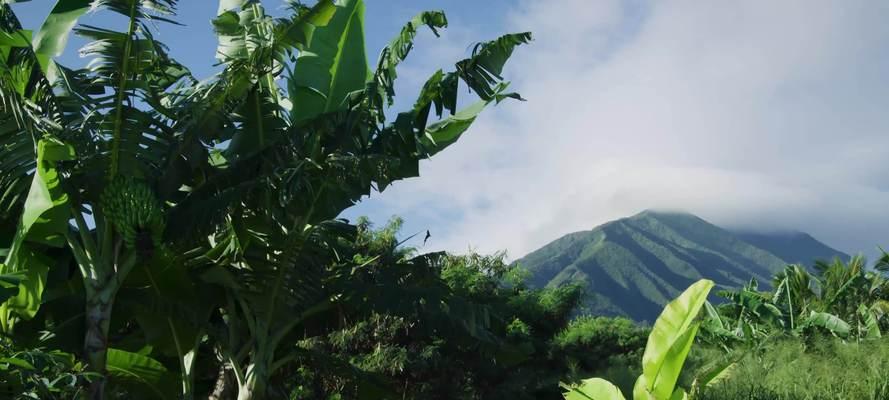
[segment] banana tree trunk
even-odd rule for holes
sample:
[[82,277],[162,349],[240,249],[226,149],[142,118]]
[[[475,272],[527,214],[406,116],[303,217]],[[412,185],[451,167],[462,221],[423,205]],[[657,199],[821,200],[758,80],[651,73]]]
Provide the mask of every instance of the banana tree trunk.
[[267,392],[267,384],[269,376],[268,371],[268,367],[261,362],[249,365],[247,369],[246,378],[239,386],[238,396],[238,400],[260,400],[265,399]]
[[86,332],[84,348],[86,356],[91,371],[100,375],[91,382],[89,393],[92,400],[100,400],[105,398],[105,388],[107,381],[107,370],[106,366],[108,345],[108,334],[112,310],[114,289],[109,284],[105,287],[95,291],[88,295],[85,315],[86,319]]
[[209,395],[208,400],[235,400],[235,388],[238,386],[231,367],[227,364],[223,364],[220,368],[218,373],[216,382],[213,389],[213,392]]

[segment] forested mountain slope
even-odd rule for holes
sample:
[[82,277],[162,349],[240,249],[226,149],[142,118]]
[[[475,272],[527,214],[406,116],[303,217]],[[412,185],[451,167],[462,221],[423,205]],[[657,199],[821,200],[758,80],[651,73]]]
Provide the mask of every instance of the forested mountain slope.
[[788,263],[810,263],[816,258],[849,257],[803,233],[775,234],[736,233],[721,228],[691,214],[671,212],[645,211],[634,216],[610,222],[590,230],[568,234],[516,261],[531,272],[531,284],[535,286],[556,286],[575,281],[584,281],[590,294],[582,312],[609,315],[624,315],[640,321],[653,321],[666,303],[694,281],[703,278],[713,279],[721,287],[738,287],[754,277],[765,284]]

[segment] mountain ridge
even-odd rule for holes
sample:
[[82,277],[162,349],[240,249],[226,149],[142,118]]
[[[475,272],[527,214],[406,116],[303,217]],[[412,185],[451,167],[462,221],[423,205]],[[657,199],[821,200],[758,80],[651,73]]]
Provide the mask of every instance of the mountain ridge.
[[639,321],[653,321],[666,303],[694,281],[703,278],[713,279],[721,287],[737,287],[754,278],[767,286],[773,274],[783,269],[786,264],[801,262],[810,265],[814,258],[849,257],[802,232],[796,232],[771,239],[769,234],[735,232],[716,226],[693,214],[675,211],[646,210],[635,215],[608,222],[590,230],[568,233],[516,261],[531,272],[529,283],[532,287],[557,286],[573,282],[584,282],[590,294],[581,312],[597,314],[627,316]]

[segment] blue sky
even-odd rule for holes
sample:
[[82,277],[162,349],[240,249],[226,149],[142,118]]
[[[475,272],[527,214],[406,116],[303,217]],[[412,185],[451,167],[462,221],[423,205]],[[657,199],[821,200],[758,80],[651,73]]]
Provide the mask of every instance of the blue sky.
[[[366,31],[369,54],[374,55],[400,30],[404,23],[419,12],[425,10],[445,10],[451,23],[457,26],[471,26],[492,37],[498,33],[503,22],[503,10],[508,8],[509,0],[487,0],[482,2],[445,0],[367,0]],[[213,72],[216,41],[210,21],[216,16],[217,2],[213,0],[179,0],[176,20],[186,26],[158,25],[157,37],[169,46],[174,57],[192,69],[196,76],[206,76]],[[15,4],[14,9],[25,27],[36,31],[56,1],[46,0],[32,0],[27,2]],[[108,12],[95,12],[81,19],[82,23],[100,26],[113,26],[121,22]],[[75,51],[84,42],[74,39],[69,45],[68,51],[60,60],[65,64],[82,64]],[[264,0],[263,4],[271,14],[280,15],[286,11],[284,2],[280,0]]]
[[[506,250],[516,258],[561,236],[650,208],[686,210],[723,226],[765,231],[803,230],[845,252],[873,254],[877,245],[889,246],[889,67],[889,2],[882,0],[839,1],[829,0],[657,0],[367,0],[366,27],[370,54],[375,54],[409,17],[424,9],[444,9],[451,23],[441,38],[422,34],[408,62],[400,69],[397,90],[402,101],[410,102],[427,75],[465,56],[471,44],[506,32],[533,31],[536,41],[517,52],[504,74],[528,102],[507,102],[485,113],[457,144],[421,165],[421,178],[401,182],[343,214],[349,218],[366,214],[380,224],[396,213],[406,219],[404,235],[431,230],[433,238],[423,250],[482,251]],[[162,26],[158,37],[170,46],[173,55],[202,77],[211,74],[215,44],[209,21],[217,9],[215,0],[180,0],[180,27]],[[27,27],[37,27],[53,2],[38,0],[14,6]],[[78,64],[75,41],[61,63]],[[83,20],[100,26],[111,21],[100,13]],[[265,0],[267,10],[279,9],[280,1]]]

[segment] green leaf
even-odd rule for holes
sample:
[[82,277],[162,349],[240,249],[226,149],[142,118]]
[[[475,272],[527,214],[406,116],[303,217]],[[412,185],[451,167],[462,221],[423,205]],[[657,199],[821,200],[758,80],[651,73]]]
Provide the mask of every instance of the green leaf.
[[[15,272],[17,273],[0,274],[0,287],[5,288],[16,288],[26,277],[20,272]],[[4,264],[0,263],[0,269],[6,268]]]
[[217,15],[221,15],[227,12],[239,9],[240,8],[247,3],[247,0],[220,0],[218,8]]
[[879,318],[874,311],[863,304],[860,304],[858,310],[859,315],[862,319],[864,323],[864,328],[865,338],[872,339],[883,337],[879,325]]
[[568,391],[562,394],[566,400],[624,400],[624,396],[616,386],[606,380],[599,378],[590,378],[582,381],[580,385],[569,386],[563,383],[559,385]]
[[215,265],[208,268],[200,274],[200,278],[206,283],[218,285],[225,288],[238,290],[242,288],[238,282],[236,277],[227,269],[219,265]]
[[735,351],[710,363],[702,368],[696,375],[691,387],[692,396],[694,396],[703,388],[719,382],[729,377],[737,365],[746,354],[740,351]]
[[528,43],[532,40],[531,32],[524,32],[504,35],[493,41],[477,44],[474,49],[472,57],[457,63],[457,72],[470,88],[477,93],[483,100],[494,100],[497,93],[495,89],[497,84],[502,80],[501,74],[505,64],[517,46]]
[[413,47],[413,42],[419,28],[425,25],[438,36],[438,29],[447,27],[447,19],[444,13],[439,11],[424,11],[417,15],[407,23],[399,34],[382,50],[374,76],[373,82],[379,90],[377,102],[381,103],[384,97],[388,106],[392,106],[394,95],[394,82],[397,77],[396,68],[407,56]]
[[494,101],[498,103],[506,98],[523,100],[518,93],[504,93],[507,83],[502,81],[502,69],[515,47],[531,40],[530,33],[517,34],[505,35],[494,41],[478,44],[473,52],[472,57],[460,61],[456,64],[457,72],[444,74],[439,70],[427,80],[415,105],[413,111],[417,118],[418,122],[425,125],[432,106],[435,106],[436,115],[440,117],[445,109],[454,114],[456,108],[458,84],[459,79],[463,80],[471,90],[476,92],[483,101]]
[[32,44],[41,68],[50,82],[54,82],[57,74],[54,72],[55,66],[52,59],[62,54],[65,48],[71,32],[80,17],[90,9],[92,0],[58,0],[56,4],[34,38]]
[[32,371],[36,369],[31,363],[26,360],[18,358],[12,357],[4,357],[0,359],[0,364],[7,364],[11,365],[27,370]]
[[25,205],[19,233],[27,240],[57,246],[63,245],[61,233],[66,230],[70,213],[67,205],[68,197],[60,187],[59,177],[55,165],[60,161],[73,160],[75,156],[73,148],[53,139],[43,139],[38,142],[37,151],[37,168]]
[[0,47],[26,47],[30,46],[31,40],[32,32],[28,30],[17,30],[19,31],[12,32],[0,31]]
[[643,374],[639,376],[634,387],[634,397],[640,399],[652,400],[666,398],[675,394],[676,387],[676,383],[681,372],[686,358],[694,341],[694,338],[700,325],[699,323],[693,323],[689,328],[684,330],[682,335],[678,336],[666,353],[663,361],[659,367],[661,368],[653,373],[647,373],[643,368]]
[[[472,105],[461,110],[453,115],[436,122],[426,127],[424,136],[420,138],[419,143],[421,147],[421,154],[425,157],[430,157],[438,153],[457,141],[470,127],[481,112],[490,104],[497,100],[481,100]],[[495,95],[501,93],[507,88],[507,84],[500,84],[495,90]]]
[[303,50],[311,43],[315,30],[319,27],[326,26],[336,13],[337,8],[332,0],[321,0],[307,12],[296,16],[290,20],[284,22],[276,27],[276,39],[285,44]]
[[212,21],[217,37],[218,43],[217,52],[217,58],[223,61],[231,59],[242,58],[247,57],[247,45],[245,35],[246,30],[242,23],[242,18],[237,12],[231,11],[224,11]]
[[178,387],[166,368],[158,361],[145,355],[109,348],[107,354],[107,366],[108,374],[114,382],[150,391],[159,398],[174,398]]
[[53,260],[46,256],[33,250],[31,244],[23,244],[18,250],[13,264],[0,264],[0,273],[6,274],[10,273],[19,274],[24,277],[19,283],[13,295],[9,289],[3,291],[12,295],[0,307],[0,315],[4,319],[3,326],[9,326],[10,310],[25,319],[31,319],[36,315],[40,307],[48,273]]
[[[245,59],[261,48],[271,48],[271,54],[282,56],[293,48],[304,50],[310,43],[316,29],[327,24],[336,12],[337,8],[332,0],[322,0],[303,13],[297,6],[293,17],[273,21],[266,16],[260,2],[241,0],[220,0],[217,16],[213,21],[218,41],[217,58],[224,62],[240,59]],[[268,35],[273,30],[274,38]],[[284,62],[280,56],[277,61]]]
[[836,336],[843,337],[848,337],[851,331],[850,325],[837,316],[826,312],[818,312],[812,311],[804,322],[804,325],[820,327],[826,329]]
[[73,148],[55,140],[43,139],[38,142],[37,151],[37,170],[34,175],[29,193],[25,203],[22,217],[12,246],[0,273],[23,273],[27,278],[20,283],[17,295],[3,304],[0,314],[3,327],[9,327],[9,310],[14,311],[25,319],[33,318],[39,309],[47,272],[54,261],[34,248],[41,245],[60,246],[64,243],[62,234],[67,230],[70,213],[67,196],[61,188],[56,167],[56,162],[74,159]]
[[672,396],[678,378],[697,331],[699,324],[694,322],[705,302],[708,294],[714,284],[711,280],[700,280],[692,285],[677,298],[667,305],[655,323],[649,336],[642,362],[643,371],[634,388],[634,396],[638,399],[666,399]]
[[469,128],[478,116],[490,103],[489,101],[479,101],[449,117],[430,125],[426,128],[425,135],[420,139],[420,143],[422,150],[426,157],[431,157],[457,141]]
[[364,37],[364,0],[344,0],[338,5],[335,13],[326,26],[315,28],[310,44],[297,58],[288,84],[291,102],[293,106],[292,115],[294,121],[303,121],[328,112],[340,109],[349,94],[363,89],[371,74],[367,61]]
[[716,309],[712,305],[708,300],[705,304],[705,309],[708,319],[714,328],[725,329],[725,326],[720,315]]
[[689,396],[688,395],[684,390],[680,388],[676,388],[672,395],[671,394],[670,400],[688,400]]
[[153,260],[134,269],[128,277],[127,282],[118,295],[118,305],[115,309],[133,317],[141,327],[148,342],[152,344],[156,355],[183,357],[190,346],[197,341],[201,330],[219,298],[207,293],[206,287],[197,286],[185,268],[165,255],[160,253]]
[[244,129],[239,130],[233,137],[229,146],[223,154],[227,158],[235,159],[259,152],[280,138],[284,127],[283,121],[278,115],[279,108],[272,98],[264,95],[264,91],[258,87],[250,91],[239,113],[241,117],[240,121]]

